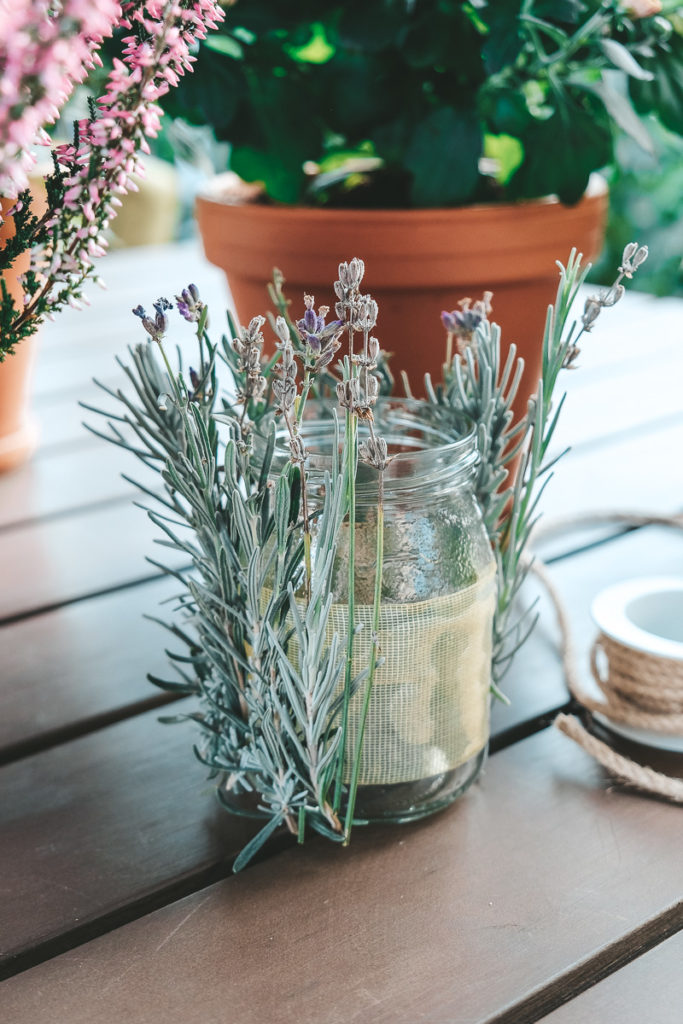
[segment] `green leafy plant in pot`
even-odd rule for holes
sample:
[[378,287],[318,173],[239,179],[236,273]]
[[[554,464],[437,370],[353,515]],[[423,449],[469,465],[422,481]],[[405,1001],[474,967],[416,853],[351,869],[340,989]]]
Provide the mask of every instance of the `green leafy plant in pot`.
[[285,267],[294,290],[312,289],[327,303],[338,256],[362,250],[372,271],[369,283],[380,305],[382,335],[395,370],[406,369],[418,388],[424,371],[439,371],[441,339],[422,327],[436,308],[452,310],[455,295],[479,295],[485,286],[496,294],[495,317],[522,350],[528,367],[520,396],[531,392],[541,363],[538,345],[544,311],[554,294],[553,263],[575,244],[591,259],[600,249],[607,203],[604,186],[589,187],[590,175],[613,160],[613,127],[623,127],[647,147],[648,135],[638,114],[656,110],[673,130],[680,130],[681,111],[676,102],[683,44],[680,20],[653,14],[658,4],[535,0],[463,3],[444,0],[362,0],[285,5],[267,0],[239,0],[228,7],[222,30],[201,45],[195,73],[168,102],[173,113],[213,126],[216,136],[231,143],[229,169],[254,187],[246,192],[220,179],[198,203],[198,217],[208,258],[226,270],[241,319],[247,320],[263,306],[263,285],[273,264]]

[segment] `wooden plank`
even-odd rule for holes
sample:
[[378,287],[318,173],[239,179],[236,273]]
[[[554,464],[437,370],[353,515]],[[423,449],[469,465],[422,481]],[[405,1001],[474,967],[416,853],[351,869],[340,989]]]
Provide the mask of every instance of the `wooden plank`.
[[144,613],[163,617],[169,613],[167,608],[160,609],[158,604],[178,592],[177,582],[166,579],[70,605],[58,610],[0,628],[0,648],[2,652],[2,681],[0,685],[0,761],[56,741],[61,733],[89,730],[108,718],[130,714],[151,701],[163,700],[163,693],[146,681],[147,672],[165,677],[168,671],[164,648],[173,645],[173,638],[155,623],[143,618]]
[[157,723],[157,712],[150,712],[0,769],[0,790],[3,795],[0,856],[2,961],[26,950],[163,889],[229,860],[255,830],[253,822],[228,816],[220,806],[192,749],[197,730],[193,723],[169,727]]
[[[118,373],[114,360],[116,355],[124,357],[127,345],[136,343],[146,336],[139,323],[132,315],[131,309],[141,303],[151,310],[152,303],[161,293],[173,299],[173,293],[185,286],[188,273],[193,276],[204,299],[209,305],[217,335],[226,327],[224,311],[230,299],[224,275],[205,260],[196,243],[181,243],[177,245],[111,254],[107,261],[109,288],[106,292],[92,285],[88,292],[92,305],[83,311],[65,310],[56,322],[41,327],[41,342],[33,380],[34,401],[37,406],[62,394],[70,394],[79,397],[88,386],[93,376],[106,380],[117,379]],[[192,336],[192,329],[175,316],[171,321],[169,344]]]
[[544,1018],[544,1024],[583,1024],[592,1020],[604,1024],[640,1024],[656,1020],[656,1024],[680,1024],[683,1013],[683,933],[679,933],[638,958]]
[[[643,365],[630,367],[630,372],[614,367],[612,374],[596,375],[582,382],[580,368],[569,380],[561,378],[559,384],[560,394],[566,386],[567,395],[553,441],[552,452],[559,453],[569,446],[591,445],[599,440],[618,439],[626,430],[634,434],[660,422],[683,422],[683,345],[679,345],[677,349],[667,355],[666,359],[648,361]],[[681,317],[683,331],[683,302]]]
[[[683,460],[672,457],[671,453],[679,451],[683,443],[683,424],[655,430],[569,454],[559,462],[541,500],[542,527],[556,519],[564,521],[569,517],[604,511],[646,511],[670,514],[679,510],[683,504]],[[542,548],[546,557],[558,555],[578,543],[575,536],[557,539]],[[596,532],[603,536],[614,532],[614,526],[610,524]],[[596,531],[589,531],[585,537],[592,539]]]
[[14,621],[21,617],[90,595],[104,592],[156,574],[157,570],[146,561],[146,556],[155,557],[173,566],[184,564],[174,551],[154,545],[158,532],[142,510],[132,506],[123,505],[80,511],[66,517],[0,532],[0,574],[3,584],[0,594],[0,620]]
[[[142,613],[165,615],[158,602],[177,590],[173,580],[143,586],[76,603],[40,616],[0,628],[0,647],[4,654],[0,700],[0,749],[49,741],[50,734],[69,726],[80,731],[96,716],[118,715],[135,702],[152,699],[156,691],[144,681],[147,672],[163,672],[163,650],[169,639],[158,626],[142,620]],[[590,602],[601,588],[624,577],[624,565],[631,576],[683,571],[683,532],[650,527],[551,566],[550,573],[568,607],[583,675],[587,678],[588,649],[595,632],[589,616]],[[492,718],[492,735],[505,739],[529,722],[551,714],[566,702],[567,694],[557,650],[558,639],[553,608],[531,579],[522,596],[527,605],[539,594],[541,618],[531,638],[515,659],[502,687],[511,700],[509,708],[495,701]],[[121,558],[113,563],[118,570],[127,563],[131,573],[145,570],[142,560],[137,568],[125,553],[125,533],[112,539]],[[143,528],[144,515],[134,509],[129,532]],[[89,580],[91,587],[104,582],[101,576]],[[90,517],[86,518],[83,531],[93,528]],[[117,523],[122,510],[110,510]],[[44,531],[57,524],[44,524]]]
[[159,477],[133,456],[112,444],[99,443],[55,453],[52,457],[34,460],[20,467],[14,472],[0,477],[0,531],[88,506],[114,502],[129,502],[140,498],[140,492],[120,476],[124,472],[151,487],[159,487]]
[[[110,1024],[111,1019],[136,1019],[148,1022],[223,1021],[226,1013],[241,1024],[338,1024],[359,1019],[398,1024],[492,1021],[519,1024],[536,1020],[593,975],[597,976],[664,929],[682,925],[679,809],[612,789],[585,754],[553,730],[548,730],[493,757],[483,780],[450,810],[414,825],[358,830],[348,850],[319,840],[296,848],[11,979],[0,988],[0,1011],[15,1024],[33,1024],[48,1013],[53,1024]],[[89,848],[70,852],[68,876],[81,891],[101,869],[103,854]],[[179,822],[171,802],[167,814]],[[110,827],[125,832],[122,820]]]
[[83,427],[84,411],[77,403],[82,400],[94,403],[100,398],[92,382],[90,386],[79,392],[77,396],[69,393],[53,396],[52,400],[34,404],[33,413],[38,425],[39,433],[39,446],[33,458],[34,463],[50,456],[61,450],[90,446],[97,442]]

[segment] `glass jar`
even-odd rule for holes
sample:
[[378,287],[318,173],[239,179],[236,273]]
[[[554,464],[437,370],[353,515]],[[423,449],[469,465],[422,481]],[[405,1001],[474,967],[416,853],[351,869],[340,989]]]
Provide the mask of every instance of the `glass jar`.
[[[384,474],[384,552],[379,640],[382,663],[376,672],[365,730],[355,813],[355,820],[403,822],[427,815],[451,803],[474,781],[483,766],[488,746],[492,627],[496,598],[495,562],[473,487],[479,457],[471,424],[458,433],[441,410],[428,403],[411,399],[378,401],[375,411],[375,431],[386,439],[392,459]],[[354,676],[368,665],[371,653],[373,596],[375,577],[378,471],[359,463],[356,481],[355,575],[355,624],[363,626],[354,639]],[[309,454],[307,463],[309,508],[319,506],[325,471],[330,469],[331,413],[317,403],[309,401],[302,431]],[[349,524],[345,520],[339,538],[333,583],[334,599],[327,634],[348,634],[347,592]],[[365,687],[362,683],[349,704],[346,783],[356,745]],[[361,422],[358,437],[362,441],[367,430]]]

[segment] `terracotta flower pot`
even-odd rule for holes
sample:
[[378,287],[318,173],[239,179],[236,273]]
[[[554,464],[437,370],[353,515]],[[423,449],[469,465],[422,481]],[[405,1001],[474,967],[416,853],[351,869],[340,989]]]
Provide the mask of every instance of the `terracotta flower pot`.
[[[7,355],[0,365],[0,472],[8,470],[20,464],[30,456],[35,448],[38,436],[37,427],[29,412],[29,385],[35,345],[35,338],[27,338],[18,345],[13,355]],[[18,304],[23,301],[23,291],[17,277],[25,272],[29,264],[29,254],[27,253],[16,259],[10,268],[1,275],[9,292]],[[6,218],[0,226],[0,249],[4,245],[4,241],[15,233],[12,218]],[[11,204],[5,200],[0,200],[4,212]]]
[[303,290],[315,295],[316,303],[335,307],[331,283],[336,279],[338,262],[358,255],[366,261],[365,286],[378,302],[380,311],[376,333],[385,349],[394,354],[390,365],[395,376],[406,369],[415,393],[421,392],[424,373],[429,371],[438,381],[445,352],[445,335],[440,319],[441,310],[453,310],[461,297],[479,298],[486,288],[494,293],[492,319],[501,324],[505,343],[516,343],[527,364],[517,411],[526,410],[526,396],[535,389],[541,365],[541,343],[548,304],[554,300],[558,278],[555,260],[566,260],[573,246],[593,260],[601,249],[607,206],[607,188],[599,178],[583,199],[571,208],[549,199],[511,204],[474,206],[448,209],[348,210],[276,206],[226,201],[220,177],[211,191],[197,199],[197,217],[207,259],[225,270],[241,322],[270,307],[265,287],[275,265],[284,273],[293,312],[303,311]]

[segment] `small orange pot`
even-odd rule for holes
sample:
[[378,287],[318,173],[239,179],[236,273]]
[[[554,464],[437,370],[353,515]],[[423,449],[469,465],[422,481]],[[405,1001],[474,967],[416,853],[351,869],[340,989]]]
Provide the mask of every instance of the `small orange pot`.
[[445,209],[356,210],[275,206],[256,203],[231,203],[221,196],[221,178],[211,192],[198,198],[196,213],[207,259],[224,270],[242,323],[269,307],[266,286],[276,265],[284,274],[293,314],[303,312],[302,292],[314,293],[317,303],[334,307],[333,285],[339,261],[358,256],[366,261],[365,287],[378,302],[380,311],[376,333],[384,349],[394,354],[390,366],[398,380],[400,370],[407,371],[414,393],[421,393],[426,371],[438,382],[445,353],[445,333],[440,322],[440,311],[456,309],[459,298],[479,299],[484,290],[493,291],[493,319],[501,325],[505,344],[516,343],[526,365],[516,413],[525,412],[527,395],[534,391],[540,374],[543,330],[548,306],[554,299],[558,281],[556,260],[566,261],[573,246],[593,260],[601,249],[607,210],[607,189],[599,180],[578,204],[568,208],[552,198],[511,204],[485,205]]
[[[38,436],[37,427],[29,412],[29,384],[36,340],[32,337],[24,340],[16,348],[14,354],[6,356],[0,366],[0,473],[13,468],[27,459],[35,449]],[[27,252],[16,259],[8,270],[1,275],[10,294],[19,305],[23,300],[23,291],[18,278],[28,269],[30,257]],[[14,236],[14,226],[11,218],[6,218],[0,226],[0,249],[6,239]],[[12,204],[5,200],[0,200],[4,212]]]

